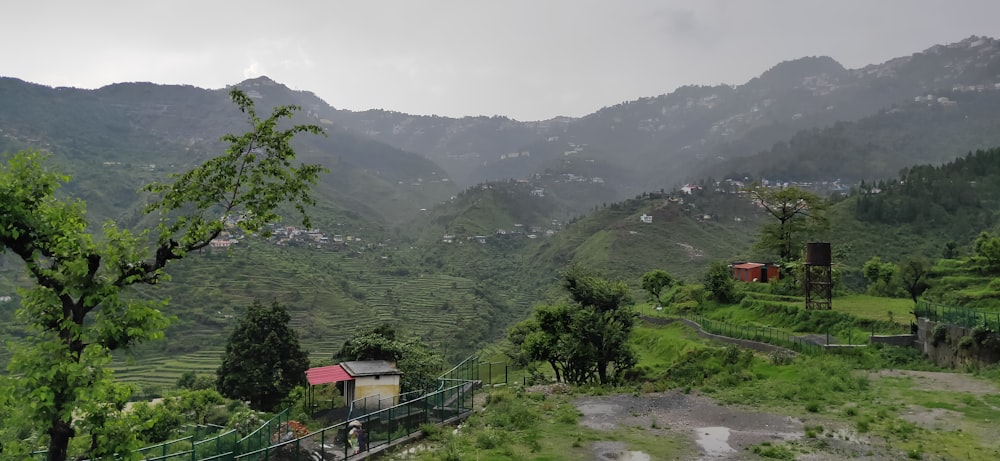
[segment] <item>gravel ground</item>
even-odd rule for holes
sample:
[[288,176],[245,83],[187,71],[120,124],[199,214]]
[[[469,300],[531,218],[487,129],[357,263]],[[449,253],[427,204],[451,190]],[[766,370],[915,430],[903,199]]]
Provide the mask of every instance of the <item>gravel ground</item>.
[[[806,437],[804,423],[796,418],[717,404],[709,397],[672,391],[666,393],[585,397],[577,398],[574,403],[583,415],[581,424],[597,430],[610,431],[620,427],[656,427],[665,433],[687,434],[691,443],[689,453],[678,454],[677,460],[719,461],[763,459],[749,451],[751,447],[767,442],[776,443],[794,441],[800,452],[796,459],[804,461],[829,461],[846,459],[865,460],[907,460],[906,454],[883,447],[876,441],[865,439],[847,431],[826,426],[825,433],[815,438]],[[599,442],[592,445],[593,460],[642,461],[651,459],[647,454],[627,450],[623,444],[616,442]]]

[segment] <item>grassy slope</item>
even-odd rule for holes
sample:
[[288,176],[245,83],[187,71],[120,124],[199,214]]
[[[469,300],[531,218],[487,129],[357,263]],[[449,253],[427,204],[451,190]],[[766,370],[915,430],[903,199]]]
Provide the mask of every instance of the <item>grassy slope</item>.
[[[882,368],[927,370],[935,368],[910,349],[872,348],[848,354],[805,355],[788,362],[773,361],[764,355],[745,352],[734,354],[726,346],[698,337],[693,330],[680,324],[665,325],[640,324],[631,339],[639,358],[639,380],[617,391],[640,393],[681,387],[708,394],[720,402],[753,411],[782,413],[803,421],[807,437],[795,442],[776,441],[756,448],[784,460],[804,455],[855,456],[848,452],[837,452],[831,438],[871,439],[871,451],[895,458],[992,460],[1000,454],[1000,446],[993,434],[993,423],[1000,415],[996,397],[960,387],[928,386],[925,379],[918,380],[901,374],[877,377],[868,373]],[[440,449],[422,455],[419,459],[449,459],[449,453],[474,453],[478,459],[536,459],[569,460],[587,456],[590,444],[597,441],[622,441],[625,450],[643,451],[655,459],[692,459],[691,446],[680,437],[663,437],[662,433],[646,427],[629,427],[602,434],[572,422],[578,417],[568,406],[572,396],[521,394],[505,389],[495,405],[489,403],[464,426],[461,435],[435,434],[429,444]],[[836,298],[834,305],[860,319],[881,320],[897,320],[909,301],[865,296]],[[987,386],[1000,386],[1000,374],[995,367],[982,373],[986,380],[960,375],[957,380]],[[936,415],[931,423],[914,423],[915,415]],[[539,422],[518,425],[519,415],[527,421],[534,417]]]

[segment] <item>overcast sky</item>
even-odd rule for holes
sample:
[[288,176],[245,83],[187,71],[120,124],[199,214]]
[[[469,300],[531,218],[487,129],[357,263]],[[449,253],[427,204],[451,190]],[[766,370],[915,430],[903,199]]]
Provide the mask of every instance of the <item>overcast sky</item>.
[[48,85],[94,88],[117,82],[142,81],[220,88],[263,74],[294,89],[312,91],[334,107],[355,110],[379,108],[417,114],[462,115],[504,115],[521,120],[540,120],[559,115],[582,116],[606,106],[641,97],[665,94],[687,84],[742,84],[781,61],[807,56],[828,55],[852,69],[977,35],[1000,36],[1000,1],[994,0],[693,0],[689,1],[615,0],[495,0],[305,1],[125,0],[98,1],[13,0],[5,3],[0,20],[0,75]]

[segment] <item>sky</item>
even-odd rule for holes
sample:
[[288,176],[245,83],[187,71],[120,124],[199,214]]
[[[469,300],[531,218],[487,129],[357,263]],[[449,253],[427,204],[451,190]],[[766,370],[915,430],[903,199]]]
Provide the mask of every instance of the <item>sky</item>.
[[829,56],[852,69],[921,51],[936,44],[953,43],[973,35],[1000,37],[1000,0],[603,0],[356,0],[291,1],[151,0],[15,0],[5,3],[0,21],[0,75],[51,86],[94,88],[121,82],[148,82],[220,88],[264,75],[293,89],[311,91],[336,108],[354,110],[383,109],[422,115],[462,116],[501,115],[524,121],[564,116],[578,117],[621,102],[666,94],[683,85],[742,84],[780,62],[807,56]]

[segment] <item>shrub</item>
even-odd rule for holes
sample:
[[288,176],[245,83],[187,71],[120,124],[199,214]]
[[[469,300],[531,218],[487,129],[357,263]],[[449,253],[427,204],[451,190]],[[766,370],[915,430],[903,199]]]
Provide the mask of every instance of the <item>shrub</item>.
[[786,447],[778,445],[773,445],[769,442],[765,442],[752,448],[751,451],[757,455],[764,458],[784,460],[793,460],[795,457],[794,453]]
[[944,342],[947,336],[947,327],[943,324],[938,323],[933,329],[932,332],[932,344],[937,347],[940,343]]
[[973,328],[971,332],[971,336],[977,344],[984,345],[991,335],[995,333],[992,330],[982,324]]
[[491,449],[500,447],[504,445],[506,438],[506,432],[491,427],[487,427],[477,433],[476,438],[476,447],[484,449]]
[[771,351],[768,355],[771,364],[781,366],[787,365],[791,364],[794,360],[795,356],[791,353],[786,351]]
[[439,442],[445,439],[446,432],[442,426],[435,424],[430,423],[420,424],[420,431],[424,433],[425,437],[429,440]]

